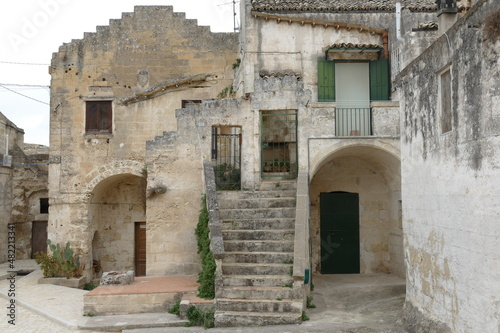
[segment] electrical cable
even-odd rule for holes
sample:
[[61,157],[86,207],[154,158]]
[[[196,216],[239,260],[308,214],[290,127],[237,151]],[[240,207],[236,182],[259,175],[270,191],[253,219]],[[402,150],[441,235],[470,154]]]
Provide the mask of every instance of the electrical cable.
[[50,105],[49,103],[42,101],[39,100],[26,95],[20,93],[16,91],[6,87],[5,85],[1,84],[0,83],[0,87],[1,87],[12,92],[20,95],[27,98],[32,100],[46,105]]
[[4,64],[8,64],[23,65],[33,65],[46,66],[50,66],[50,64],[38,63],[28,63],[14,62],[0,61],[0,63]]

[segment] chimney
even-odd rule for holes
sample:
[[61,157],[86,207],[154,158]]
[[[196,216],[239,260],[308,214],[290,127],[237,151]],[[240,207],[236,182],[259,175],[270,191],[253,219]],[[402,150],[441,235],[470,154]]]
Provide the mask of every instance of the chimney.
[[457,4],[456,0],[436,0],[437,8],[438,26],[438,30],[439,36],[445,32],[454,24],[457,19],[457,12],[458,14]]

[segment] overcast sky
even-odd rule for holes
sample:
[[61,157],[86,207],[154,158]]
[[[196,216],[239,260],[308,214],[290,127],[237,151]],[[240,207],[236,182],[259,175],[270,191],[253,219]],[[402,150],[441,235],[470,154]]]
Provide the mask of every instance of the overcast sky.
[[[49,145],[49,105],[50,95],[49,91],[50,77],[48,69],[52,55],[62,43],[82,38],[84,32],[95,32],[98,25],[109,25],[109,19],[121,18],[121,12],[132,12],[135,5],[172,5],[175,12],[185,12],[188,19],[197,19],[199,25],[211,26],[213,32],[233,31],[233,0],[165,0],[161,1],[131,0],[108,1],[102,0],[19,0],[15,1],[3,1],[0,7],[0,111],[19,127],[25,129],[25,142]],[[235,7],[239,8],[239,1]]]

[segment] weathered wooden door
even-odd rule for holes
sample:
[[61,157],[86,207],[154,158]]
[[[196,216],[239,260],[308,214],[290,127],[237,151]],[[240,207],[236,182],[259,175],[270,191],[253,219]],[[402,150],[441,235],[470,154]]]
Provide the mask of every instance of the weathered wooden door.
[[42,252],[47,253],[47,229],[48,221],[36,221],[32,223],[32,253],[31,258],[34,259],[34,254],[38,252]]
[[321,273],[326,274],[355,274],[360,272],[360,249],[359,226],[359,195],[356,193],[336,192],[320,193],[320,226],[321,248]]
[[146,276],[146,222],[136,222],[135,225],[135,276]]

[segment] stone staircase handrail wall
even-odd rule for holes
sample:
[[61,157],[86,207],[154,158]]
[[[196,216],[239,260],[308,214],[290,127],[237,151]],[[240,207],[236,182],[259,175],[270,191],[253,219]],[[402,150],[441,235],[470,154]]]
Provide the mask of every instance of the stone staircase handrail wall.
[[305,278],[305,269],[310,268],[309,249],[309,241],[310,237],[309,226],[309,199],[308,172],[302,172],[298,174],[297,183],[295,226],[294,253],[293,275],[295,279]]
[[205,188],[206,198],[206,203],[209,216],[210,242],[210,248],[215,259],[222,259],[224,256],[224,247],[222,233],[222,224],[220,217],[217,196],[216,190],[215,175],[211,161],[204,161],[203,165],[204,167]]

